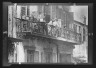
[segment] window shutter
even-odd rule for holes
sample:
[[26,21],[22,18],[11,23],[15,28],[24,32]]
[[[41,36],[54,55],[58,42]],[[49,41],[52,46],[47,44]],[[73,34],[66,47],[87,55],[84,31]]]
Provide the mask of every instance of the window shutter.
[[46,15],[45,18],[46,23],[49,23],[50,21],[50,15]]
[[24,18],[27,14],[27,7],[26,6],[22,6],[21,9],[21,19],[23,15]]
[[41,62],[44,63],[46,62],[46,56],[43,51],[41,54]]
[[37,51],[35,51],[34,56],[34,62],[39,62],[39,52]]
[[53,63],[56,63],[57,61],[56,55],[57,57],[56,53],[53,53],[53,58],[52,56],[53,60]]

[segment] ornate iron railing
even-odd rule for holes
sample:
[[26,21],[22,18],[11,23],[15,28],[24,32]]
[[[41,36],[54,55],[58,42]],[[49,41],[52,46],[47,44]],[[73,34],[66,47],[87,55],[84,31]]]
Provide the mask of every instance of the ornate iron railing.
[[[21,39],[24,34],[23,34],[23,32],[30,32],[32,34],[36,33],[37,34],[45,35],[45,36],[51,36],[51,37],[55,37],[58,38],[59,37],[59,38],[64,38],[64,39],[71,40],[71,41],[75,41],[75,42],[80,43],[81,42],[81,35],[80,34],[73,31],[65,28],[62,28],[57,26],[54,26],[54,25],[50,25],[48,23],[44,23],[44,22],[33,23],[29,21],[23,21],[23,20],[21,21],[19,19],[17,19],[17,22],[18,24],[17,24],[17,33],[18,33],[17,35],[18,35],[18,37],[20,37],[20,35],[21,35]],[[19,34],[22,33],[22,34]],[[19,32],[21,32],[19,33]],[[19,21],[18,21],[19,20]]]

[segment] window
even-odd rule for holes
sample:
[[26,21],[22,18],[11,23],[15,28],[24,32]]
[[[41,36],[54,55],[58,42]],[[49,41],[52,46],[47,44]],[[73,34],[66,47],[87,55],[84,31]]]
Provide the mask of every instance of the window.
[[30,12],[29,5],[27,8],[27,15],[29,16],[30,15],[29,10]]
[[85,41],[85,29],[83,27],[83,41]]
[[56,63],[57,61],[57,53],[54,53],[52,54],[53,58],[53,63]]
[[76,31],[76,27],[74,23],[73,25],[74,31]]
[[74,26],[74,31],[77,32],[77,25],[75,23],[74,25],[73,28]]
[[48,15],[50,15],[50,6],[44,6],[44,13]]
[[41,62],[48,63],[52,63],[53,61],[53,57],[51,52],[42,52],[41,55]]
[[46,23],[49,23],[50,21],[50,15],[46,15],[45,18]]
[[79,26],[79,33],[81,33],[81,26]]
[[22,17],[22,16],[26,16],[27,14],[27,10],[26,6],[22,6],[21,9],[21,19]]
[[79,36],[79,40],[81,43],[82,36],[81,38],[81,33]]
[[44,52],[41,52],[41,62],[44,63],[46,62],[45,56],[46,56]]
[[25,15],[26,9],[26,7],[21,7],[21,16]]
[[32,50],[27,50],[27,62],[34,62],[34,51]]
[[35,63],[39,62],[39,53],[40,52],[36,51],[34,53],[34,62],[37,62]]
[[67,22],[66,21],[67,17],[66,19],[67,15],[65,13],[65,27]]
[[77,24],[76,26],[76,33],[77,31]]
[[72,24],[70,22],[69,27],[71,30],[72,28]]
[[27,31],[27,22],[25,20],[23,23],[23,31]]
[[27,62],[33,62],[34,63],[35,62],[39,62],[39,52],[37,51],[31,50],[27,50]]
[[63,63],[70,63],[71,61],[71,54],[60,54],[60,62]]
[[51,63],[52,61],[52,53],[48,52],[47,54],[46,52],[46,63]]
[[66,13],[64,13],[64,28],[66,28]]

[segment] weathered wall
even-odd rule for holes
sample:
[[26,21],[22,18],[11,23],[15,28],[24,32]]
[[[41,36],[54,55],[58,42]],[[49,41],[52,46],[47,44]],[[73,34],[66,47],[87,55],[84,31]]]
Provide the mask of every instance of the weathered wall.
[[[47,54],[46,50],[43,49],[46,48],[52,48],[52,54],[51,56],[52,58],[51,57],[52,61],[51,59],[52,63],[56,63],[57,61],[57,48],[58,50],[58,57],[59,63],[61,59],[61,62],[65,63],[63,62],[67,63],[65,62],[71,62],[71,58],[73,50],[73,45],[69,45],[62,43],[64,42],[57,41],[59,42],[55,41],[56,42],[52,41],[49,43],[48,40],[43,39],[45,40],[38,39],[40,40],[36,39],[32,40],[31,39],[29,40],[25,40],[23,43],[22,45],[22,43],[17,45],[17,62],[27,62],[27,52],[25,47],[21,47],[24,46],[29,46],[30,49],[30,46],[36,47],[35,52],[38,51],[39,54],[37,56],[35,53],[35,57],[34,56],[35,60],[34,58],[35,62],[39,62],[38,61],[41,63],[42,62],[46,62],[46,58],[44,57],[48,56],[45,54]],[[38,58],[37,60],[36,58],[36,56]],[[48,51],[50,51],[49,49]],[[14,59],[15,61],[15,58]]]
[[[62,63],[66,62],[65,63],[70,62],[71,62],[72,58],[73,48],[74,50],[74,45],[69,45],[63,42],[57,41],[59,51],[59,61],[60,63],[60,58],[61,58],[61,62],[64,62]],[[63,56],[60,57],[61,54]]]
[[12,14],[12,10],[13,6],[8,6],[8,37],[12,37],[12,33],[13,35],[12,30],[12,25],[13,27],[12,23],[13,21],[12,17],[13,15]]

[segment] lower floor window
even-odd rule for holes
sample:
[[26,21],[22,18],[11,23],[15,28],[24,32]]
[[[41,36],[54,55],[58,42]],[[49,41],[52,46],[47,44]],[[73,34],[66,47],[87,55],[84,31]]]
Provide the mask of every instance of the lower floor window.
[[46,53],[46,63],[51,63],[52,61],[52,53]]
[[39,52],[37,51],[31,50],[27,50],[27,62],[39,62]]
[[52,63],[53,62],[53,58],[52,53],[48,52],[42,52],[41,55],[41,62],[48,63]]
[[67,63],[71,62],[71,54],[60,54],[60,62],[63,63]]

